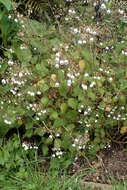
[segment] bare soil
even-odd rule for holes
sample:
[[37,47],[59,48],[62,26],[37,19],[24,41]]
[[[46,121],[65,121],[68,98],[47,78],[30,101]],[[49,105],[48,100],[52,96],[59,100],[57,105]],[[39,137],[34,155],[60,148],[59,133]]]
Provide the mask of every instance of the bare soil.
[[[111,184],[111,179],[114,179],[120,181],[127,180],[127,149],[124,147],[116,144],[109,148],[104,149],[104,151],[99,153],[98,154],[95,160],[91,162],[86,158],[85,159],[83,165],[83,170],[84,180],[87,182],[91,182],[103,184]],[[81,161],[77,160],[76,160],[73,167],[73,171],[74,169],[75,171],[79,169],[80,171],[80,165],[82,169],[81,163],[82,165]]]

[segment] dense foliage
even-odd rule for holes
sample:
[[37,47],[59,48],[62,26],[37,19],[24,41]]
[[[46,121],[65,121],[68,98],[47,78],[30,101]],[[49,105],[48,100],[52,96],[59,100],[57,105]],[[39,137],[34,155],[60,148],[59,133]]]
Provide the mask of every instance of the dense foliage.
[[[0,127],[1,147],[10,138],[16,139],[13,148],[22,146],[26,149],[28,155],[33,149],[37,149],[39,155],[52,158],[53,162],[56,157],[62,161],[68,158],[67,166],[77,156],[84,156],[87,154],[92,157],[99,151],[107,146],[110,147],[113,141],[123,140],[127,132],[127,100],[126,96],[127,84],[127,71],[126,67],[127,61],[127,49],[126,4],[119,4],[119,10],[115,1],[103,1],[100,5],[91,1],[78,3],[70,6],[61,23],[58,23],[57,29],[54,24],[47,26],[45,22],[43,24],[38,21],[30,19],[26,16],[24,16],[16,10],[16,4],[8,0],[4,1],[0,0],[0,36],[1,40],[0,47],[1,54],[0,65]],[[0,154],[6,154],[5,158],[0,161],[0,165],[6,164],[11,154],[7,147],[3,152],[1,148]],[[21,153],[17,153],[19,158]],[[16,142],[19,137],[19,143]]]

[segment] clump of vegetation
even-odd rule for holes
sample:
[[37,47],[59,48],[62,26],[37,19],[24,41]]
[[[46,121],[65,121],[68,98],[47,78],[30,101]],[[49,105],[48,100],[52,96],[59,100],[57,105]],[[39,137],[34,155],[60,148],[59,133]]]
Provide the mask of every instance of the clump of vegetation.
[[[127,38],[126,34],[127,30],[126,23],[126,4],[120,4],[117,10],[115,1],[104,1],[100,4],[92,1],[77,2],[76,5],[70,4],[71,1],[60,1],[65,4],[63,7],[69,3],[70,6],[63,18],[62,22],[58,22],[58,27],[56,28],[55,24],[48,25],[44,22],[42,23],[24,16],[16,10],[16,4],[0,0],[0,7],[2,11],[0,13],[1,51],[3,55],[0,60],[0,123],[1,148],[9,138],[10,140],[15,134],[20,140],[20,144],[26,151],[28,156],[33,150],[37,149],[38,156],[48,157],[52,161],[64,163],[64,167],[68,167],[75,157],[82,157],[88,155],[92,158],[97,152],[106,147],[110,147],[112,142],[118,142],[123,140],[127,132],[127,101],[126,94],[127,86],[126,82],[127,78],[127,72],[126,68],[127,58]],[[3,166],[10,157],[9,151],[6,156],[5,161],[1,160],[0,163]],[[34,1],[27,1],[30,4],[35,8]],[[16,146],[16,140],[12,148]]]

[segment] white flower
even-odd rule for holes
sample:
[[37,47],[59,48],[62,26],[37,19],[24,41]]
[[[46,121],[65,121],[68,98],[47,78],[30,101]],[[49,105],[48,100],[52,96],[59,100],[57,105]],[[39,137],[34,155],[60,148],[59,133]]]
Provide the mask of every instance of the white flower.
[[46,110],[42,110],[41,113],[45,114],[47,111]]
[[73,30],[76,35],[78,33],[78,29],[77,28],[73,28],[75,29]]
[[23,44],[21,44],[20,49],[22,50],[27,49]]
[[78,44],[82,44],[84,42],[82,40],[78,40]]
[[60,60],[60,65],[64,65],[64,60]]
[[87,73],[85,73],[84,76],[87,77],[90,75]]
[[16,17],[14,20],[17,24],[18,20]]
[[96,78],[99,80],[102,78],[99,76]]
[[113,79],[112,78],[111,76],[109,79],[109,80],[111,83]]
[[23,77],[23,73],[21,72],[19,72],[19,76],[20,78]]
[[76,78],[77,77],[80,76],[80,73],[75,73]]
[[11,66],[15,63],[13,61],[9,60],[8,63],[9,66]]
[[10,19],[13,17],[10,15],[7,17]]
[[16,90],[15,92],[12,88],[10,91],[14,96],[16,94]]
[[87,90],[87,85],[83,84],[82,85],[81,84],[82,88],[84,91]]
[[109,50],[109,47],[107,45],[105,49],[108,50]]
[[22,143],[22,148],[23,146],[24,150],[28,150],[29,148],[29,147],[26,143]]
[[92,36],[90,39],[90,42],[93,42],[94,40],[94,38]]
[[72,82],[70,79],[68,80],[67,81],[67,85],[70,86],[71,86]]
[[33,149],[38,149],[38,147],[37,146],[33,146]]
[[9,51],[12,53],[14,53],[14,51],[11,47]]
[[90,88],[94,87],[96,84],[94,81],[90,84]]
[[55,59],[56,63],[59,63],[60,59],[61,58],[57,57]]
[[37,95],[41,95],[41,91],[37,91]]
[[68,21],[70,19],[67,17],[65,17],[65,20]]
[[55,67],[57,70],[59,68],[59,64],[56,64]]
[[121,15],[125,14],[124,13],[124,11],[119,9],[120,10],[118,10]]
[[103,3],[101,6],[102,11],[103,10],[106,9],[106,5]]
[[64,60],[64,64],[67,65],[69,64],[69,61],[68,60]]
[[49,138],[53,139],[53,136],[51,135],[49,135]]
[[76,147],[76,145],[74,144],[72,144],[72,147]]
[[93,35],[96,35],[96,31],[95,32],[94,30]]
[[60,53],[58,51],[56,54],[56,57],[60,57]]
[[82,44],[86,44],[86,40],[81,41],[84,43]]
[[71,78],[71,74],[69,73],[67,73],[67,77]]
[[33,92],[28,91],[27,93],[31,96],[35,96],[35,93]]
[[78,149],[81,150],[83,148],[80,146],[78,146]]
[[75,141],[76,142],[80,141],[76,138]]
[[123,55],[127,56],[127,51],[123,53],[125,54]]
[[84,113],[85,117],[88,113],[86,110]]
[[5,118],[4,123],[5,123],[9,125],[13,124],[10,122],[12,121],[10,121],[6,119]]
[[91,110],[91,107],[88,107],[88,112],[92,111]]
[[107,14],[110,14],[111,12],[111,10],[109,8],[107,11]]
[[126,108],[123,106],[120,108],[123,110]]
[[36,114],[39,116],[41,116],[42,115],[40,111],[39,113]]
[[59,87],[59,83],[57,81],[55,84],[55,87]]
[[2,79],[1,82],[4,86],[6,84],[6,80],[4,79]]
[[78,111],[80,114],[82,110],[80,109]]
[[87,34],[88,33],[90,33],[90,31],[91,31],[89,27],[86,29]]
[[56,152],[56,155],[59,156],[59,152]]
[[39,117],[36,117],[36,120],[39,121]]
[[69,13],[71,14],[75,14],[75,10],[73,10],[69,9]]

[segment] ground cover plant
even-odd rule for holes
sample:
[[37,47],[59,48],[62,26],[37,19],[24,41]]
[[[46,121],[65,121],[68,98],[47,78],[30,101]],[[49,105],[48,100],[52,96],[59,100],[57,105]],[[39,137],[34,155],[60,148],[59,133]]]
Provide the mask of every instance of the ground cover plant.
[[[127,99],[126,95],[127,85],[127,70],[126,66],[127,62],[127,5],[126,1],[117,2],[104,0],[100,1],[54,1],[53,9],[48,1],[31,1],[27,1],[27,6],[25,6],[23,1],[7,1],[0,0],[0,105],[0,140],[1,146],[0,153],[1,157],[0,161],[1,171],[7,169],[8,173],[12,170],[20,174],[24,163],[24,157],[31,159],[36,156],[36,159],[42,158],[48,162],[46,167],[50,167],[54,170],[60,168],[67,169],[77,158],[88,158],[92,161],[99,152],[107,148],[111,148],[112,143],[122,144],[126,143],[127,124]],[[41,4],[43,8],[41,12],[37,11]]]

